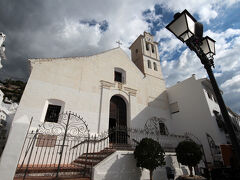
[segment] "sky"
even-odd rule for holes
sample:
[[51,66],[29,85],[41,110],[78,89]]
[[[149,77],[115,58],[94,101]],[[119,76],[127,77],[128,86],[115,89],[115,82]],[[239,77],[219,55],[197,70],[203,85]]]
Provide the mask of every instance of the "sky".
[[202,78],[207,77],[206,72],[199,60],[194,53],[190,51],[187,47],[164,27],[173,20],[173,15],[186,9],[204,26],[204,36],[208,35],[216,41],[216,47],[215,66],[214,73],[220,88],[224,93],[223,95],[226,105],[236,112],[240,113],[240,6],[240,0],[162,0],[123,0],[119,1],[111,0],[40,0],[0,0],[0,31],[7,35],[5,43],[7,60],[1,60],[0,79],[8,77],[16,79],[25,80],[29,77],[30,71],[28,60],[30,58],[71,57],[92,55],[118,46],[116,41],[120,40],[122,43],[121,48],[130,56],[129,46],[136,38],[145,31],[150,32],[159,44],[160,61],[164,77],[168,87],[173,85],[195,74],[197,78]]

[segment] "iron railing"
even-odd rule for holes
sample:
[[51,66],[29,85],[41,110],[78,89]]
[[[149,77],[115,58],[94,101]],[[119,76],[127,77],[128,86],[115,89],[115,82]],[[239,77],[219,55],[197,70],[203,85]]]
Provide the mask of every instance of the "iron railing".
[[[24,142],[17,169],[18,175],[23,177],[23,180],[28,175],[31,169],[54,169],[48,175],[57,177],[63,175],[62,170],[68,168],[72,169],[76,173],[84,175],[88,174],[90,177],[93,164],[87,166],[87,162],[90,162],[89,156],[95,153],[98,153],[104,150],[114,148],[114,149],[129,150],[134,150],[136,145],[145,137],[154,139],[159,142],[165,151],[174,151],[179,142],[185,140],[187,136],[167,135],[161,135],[160,131],[151,131],[144,129],[137,129],[122,127],[115,128],[104,132],[100,134],[92,134],[91,136],[85,121],[81,117],[69,112],[62,115],[58,123],[45,123],[40,126],[36,132],[30,132],[28,133]],[[74,163],[76,159],[84,155],[85,164],[80,168],[79,164]]]

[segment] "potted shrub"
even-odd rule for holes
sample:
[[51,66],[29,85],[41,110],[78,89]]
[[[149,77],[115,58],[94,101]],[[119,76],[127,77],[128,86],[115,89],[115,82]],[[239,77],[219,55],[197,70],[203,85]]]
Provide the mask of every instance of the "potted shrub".
[[192,168],[198,164],[202,158],[202,152],[200,146],[194,142],[189,140],[186,140],[179,143],[176,149],[176,154],[178,162],[179,162],[184,165],[188,166],[188,167],[190,171],[190,178],[186,177],[181,177],[178,179],[201,179],[203,178],[199,176],[194,178],[193,177]]
[[158,166],[162,166],[165,165],[165,161],[164,158],[165,154],[163,149],[160,144],[152,139],[148,138],[145,138],[140,141],[140,142],[136,147],[134,152],[134,156],[137,162],[137,167],[145,168],[149,170],[150,172],[150,180],[152,180],[153,174],[154,169],[158,167]]

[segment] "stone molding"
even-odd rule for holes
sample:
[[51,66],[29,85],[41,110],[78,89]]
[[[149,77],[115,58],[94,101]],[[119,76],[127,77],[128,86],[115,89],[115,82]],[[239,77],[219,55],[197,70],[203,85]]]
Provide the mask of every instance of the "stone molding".
[[106,89],[117,88],[117,89],[126,93],[132,96],[136,96],[137,92],[137,91],[138,90],[127,87],[124,87],[124,84],[122,83],[117,82],[113,83],[107,81],[101,80],[100,83],[101,83],[101,87]]
[[101,84],[102,89],[103,88],[110,89],[111,87],[115,87],[115,84],[107,81],[101,80],[100,82]]
[[124,86],[124,90],[128,92],[130,94],[128,95],[136,96],[137,92],[137,90],[131,88],[125,87]]

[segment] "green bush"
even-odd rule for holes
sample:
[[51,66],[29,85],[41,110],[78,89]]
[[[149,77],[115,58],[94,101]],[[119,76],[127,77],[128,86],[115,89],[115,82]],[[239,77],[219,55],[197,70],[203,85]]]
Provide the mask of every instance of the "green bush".
[[178,162],[179,162],[184,165],[188,166],[190,171],[190,176],[193,176],[192,171],[192,167],[196,166],[200,161],[202,158],[202,153],[201,149],[199,145],[192,141],[187,141],[187,140],[179,143],[176,149],[176,153]]
[[152,180],[153,170],[159,166],[161,166],[165,165],[165,161],[164,159],[165,153],[163,149],[160,144],[152,139],[148,138],[145,138],[140,141],[140,142],[136,147],[134,152],[134,156],[137,162],[137,167],[145,168],[149,170],[150,172],[150,180]]

